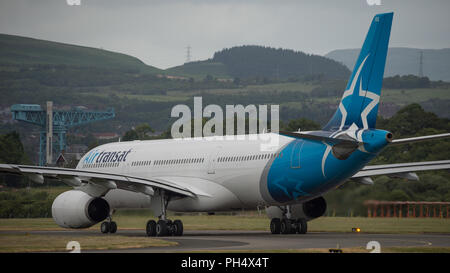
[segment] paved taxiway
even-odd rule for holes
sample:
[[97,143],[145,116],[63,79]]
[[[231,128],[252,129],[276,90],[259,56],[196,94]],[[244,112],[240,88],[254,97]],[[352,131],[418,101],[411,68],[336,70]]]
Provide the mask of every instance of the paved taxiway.
[[[155,247],[135,249],[106,250],[98,251],[82,251],[86,252],[182,252],[216,250],[218,251],[237,250],[265,250],[288,249],[335,248],[339,245],[340,248],[359,247],[365,247],[369,241],[378,241],[382,247],[421,247],[425,246],[440,247],[450,247],[450,234],[379,234],[357,233],[331,233],[313,232],[305,234],[273,235],[267,232],[259,231],[220,231],[186,231],[182,237],[160,237],[161,239],[178,242],[178,246],[164,247]],[[94,230],[69,230],[65,231],[1,231],[2,234],[8,233],[12,234],[23,233],[51,235],[63,235],[68,236],[68,241],[73,236],[93,235],[104,236],[114,236],[114,234],[102,234],[98,231]],[[145,230],[121,230],[119,229],[116,234],[126,236],[145,236]]]

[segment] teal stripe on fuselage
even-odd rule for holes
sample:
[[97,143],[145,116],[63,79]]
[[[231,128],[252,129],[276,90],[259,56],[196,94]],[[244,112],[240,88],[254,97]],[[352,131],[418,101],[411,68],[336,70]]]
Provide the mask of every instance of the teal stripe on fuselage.
[[[357,172],[371,160],[377,154],[355,151],[347,160],[338,160],[330,153],[326,154],[327,145],[321,143],[304,140],[294,140],[282,150],[282,157],[276,158],[271,165],[267,177],[267,187],[269,193],[274,200],[280,203],[284,203],[309,199],[319,195],[343,183],[347,179]],[[291,156],[299,155],[299,167],[292,164],[297,160]],[[322,163],[323,159],[325,163],[322,170]],[[301,148],[301,152],[295,150]],[[303,142],[302,146],[297,144]]]

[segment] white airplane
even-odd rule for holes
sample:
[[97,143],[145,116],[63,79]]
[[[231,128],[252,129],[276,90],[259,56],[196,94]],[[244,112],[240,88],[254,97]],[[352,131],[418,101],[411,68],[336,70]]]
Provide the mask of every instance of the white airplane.
[[385,13],[374,17],[354,69],[335,115],[321,131],[265,133],[271,137],[279,137],[278,147],[272,151],[262,151],[261,146],[262,142],[253,140],[217,140],[213,137],[121,142],[106,144],[89,151],[80,161],[75,169],[4,164],[0,164],[0,172],[23,175],[38,183],[56,179],[75,188],[56,197],[52,206],[52,216],[58,225],[65,228],[86,228],[102,221],[101,232],[116,233],[117,225],[112,219],[112,211],[124,208],[149,208],[160,219],[147,221],[146,232],[148,236],[183,235],[183,223],[179,220],[172,221],[167,219],[166,210],[181,212],[210,212],[239,210],[245,208],[253,209],[264,205],[271,220],[270,229],[273,234],[307,233],[307,221],[322,216],[326,209],[326,202],[322,195],[349,180],[355,180],[367,184],[373,183],[369,176],[384,175],[417,179],[416,171],[450,169],[450,160],[427,162],[366,166],[370,160],[377,156],[386,146],[447,137],[450,133],[437,135],[395,140],[390,132],[375,129],[376,120],[393,13]]

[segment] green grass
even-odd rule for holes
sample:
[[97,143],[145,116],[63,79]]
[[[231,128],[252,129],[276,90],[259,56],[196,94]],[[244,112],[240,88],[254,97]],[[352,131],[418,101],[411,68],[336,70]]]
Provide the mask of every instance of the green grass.
[[[268,230],[269,221],[266,217],[252,216],[244,215],[246,216],[218,215],[196,215],[170,216],[170,219],[179,219],[183,221],[184,229],[187,230]],[[141,215],[141,216],[122,215],[118,214],[114,219],[120,227],[142,229],[150,217]]]
[[232,94],[255,93],[261,92],[263,93],[286,92],[297,92],[308,93],[317,86],[312,84],[305,83],[299,82],[289,82],[285,83],[277,83],[261,85],[250,85],[238,88],[230,89],[215,89],[203,91],[201,92],[205,93],[219,95]]
[[415,103],[427,101],[431,99],[450,99],[450,88],[423,88],[421,89],[403,89],[405,90],[397,89],[384,89],[382,92],[382,102],[389,102],[398,103],[402,105],[406,105],[411,103]]
[[[430,218],[375,218],[353,217],[322,217],[308,222],[308,230],[311,232],[352,232],[352,227],[359,227],[365,233],[450,233],[450,219]],[[170,215],[170,219],[182,219],[185,230],[234,230],[269,231],[269,226],[270,220],[263,215],[254,214],[232,215],[184,215],[180,216]],[[52,218],[38,218],[34,219],[0,219],[0,230],[63,230],[54,223]],[[119,213],[113,217],[118,225],[119,229],[144,229],[146,223],[152,216],[144,211],[136,215],[124,213]],[[89,229],[99,229],[99,223]]]
[[10,64],[62,64],[78,66],[99,67],[108,68],[131,69],[136,69],[142,72],[158,73],[162,70],[145,64],[137,58],[124,54],[110,51],[99,48],[86,47],[30,38],[12,35],[0,34],[0,46],[2,50],[0,53],[0,62]]
[[148,237],[135,237],[115,235],[89,236],[72,236],[44,235],[26,234],[0,234],[0,253],[23,252],[63,251],[67,251],[66,246],[69,241],[77,241],[80,245],[81,251],[86,250],[118,249],[131,248],[157,247],[166,246],[172,246],[177,245],[177,243]]
[[309,222],[308,221],[309,231],[334,232],[351,232],[352,227],[357,227],[361,228],[362,232],[371,233],[450,233],[450,219],[432,218],[376,218],[354,217],[322,217]]
[[112,95],[116,95],[118,98],[123,99],[123,98],[140,100],[140,101],[163,102],[183,102],[187,100],[191,99],[191,97],[181,92],[176,95],[163,95],[141,94],[137,94],[123,93],[111,91],[109,92],[86,92],[80,95],[85,96],[87,100],[88,99],[94,97],[106,98]]
[[[309,93],[318,85],[298,82],[291,82],[287,83],[278,83],[262,85],[252,85],[230,89],[214,89],[186,91],[168,91],[167,95],[135,94],[123,93],[112,91],[105,93],[85,93],[86,95],[93,96],[106,97],[114,94],[121,98],[126,97],[130,99],[136,99],[145,101],[160,102],[186,103],[187,101],[191,100],[193,96],[198,96],[203,94],[216,95],[248,95],[269,94],[283,92],[292,92]],[[420,103],[428,101],[432,99],[450,100],[450,89],[446,88],[426,88],[422,89],[407,89],[403,90],[397,89],[389,89],[383,90],[381,101],[385,103],[394,103],[400,106],[406,105],[412,103]],[[303,107],[304,102],[308,101],[316,103],[338,104],[341,97],[325,97],[323,98],[312,98],[305,100],[280,103],[284,106],[297,109]]]
[[[310,93],[317,85],[299,82],[289,82],[285,83],[277,83],[262,85],[252,85],[229,89],[213,89],[185,91],[167,91],[166,95],[142,94],[133,94],[125,92],[118,92],[107,87],[103,92],[86,92],[82,94],[88,98],[97,97],[105,98],[114,95],[120,98],[138,99],[143,101],[160,102],[186,103],[186,101],[192,100],[192,96],[199,96],[203,94],[223,96],[224,95],[253,95],[264,94],[264,95],[283,92],[291,92]],[[413,103],[420,103],[428,101],[432,99],[450,100],[450,89],[446,88],[425,88],[423,89],[407,89],[403,90],[397,89],[386,89],[382,91],[381,101],[384,103],[394,103],[401,106]],[[315,97],[300,101],[282,102],[282,106],[298,109],[303,107],[303,103],[307,101],[317,103],[338,104],[341,97],[331,97],[317,98]]]
[[[394,103],[402,106],[407,104],[425,102],[432,99],[450,100],[450,88],[419,88],[417,89],[382,89],[381,102],[386,103]],[[314,102],[329,103],[337,103],[340,101],[340,97],[325,97],[323,98],[313,98]]]
[[315,85],[297,82],[290,83],[281,83],[262,85],[251,85],[243,87],[230,89],[212,89],[204,90],[182,91],[167,91],[166,95],[140,94],[134,94],[123,92],[119,92],[106,88],[101,92],[85,92],[81,94],[81,96],[106,98],[112,95],[114,95],[120,98],[136,99],[144,101],[161,102],[173,102],[186,103],[186,101],[192,100],[193,96],[205,94],[216,95],[235,95],[250,94],[258,95],[258,93],[270,94],[276,92],[297,92],[308,93],[317,86]]
[[[340,217],[322,217],[308,222],[308,230],[312,232],[352,232],[352,227],[357,227],[361,228],[363,232],[372,233],[450,233],[450,219],[430,218],[388,218]],[[186,230],[252,230],[269,231],[269,226],[270,220],[264,215],[260,216],[256,215],[216,215],[212,216],[206,215],[186,215],[182,216],[171,216],[172,220],[178,218],[182,220]],[[119,226],[126,228],[143,228],[149,216],[138,216],[122,215],[118,214],[115,218]]]

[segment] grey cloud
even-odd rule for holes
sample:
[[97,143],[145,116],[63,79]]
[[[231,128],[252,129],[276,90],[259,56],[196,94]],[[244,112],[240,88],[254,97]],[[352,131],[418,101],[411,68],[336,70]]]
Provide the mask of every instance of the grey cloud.
[[81,45],[103,48],[132,55],[151,65],[164,68],[182,64],[185,58],[185,46],[191,45],[193,58],[197,60],[211,57],[214,52],[223,48],[237,45],[252,44],[288,48],[316,54],[325,54],[332,50],[342,48],[355,48],[361,46],[373,14],[394,10],[395,14],[390,46],[404,46],[424,48],[441,48],[450,46],[450,20],[447,14],[450,7],[450,1],[442,0],[381,0],[382,6],[368,6],[365,0],[280,1],[258,0],[247,1],[229,0],[148,1],[140,0],[121,1],[117,0],[81,0],[81,6],[68,6],[65,0],[0,0],[0,32]]

